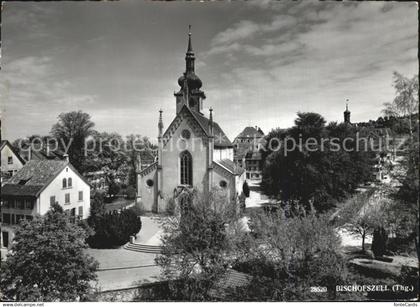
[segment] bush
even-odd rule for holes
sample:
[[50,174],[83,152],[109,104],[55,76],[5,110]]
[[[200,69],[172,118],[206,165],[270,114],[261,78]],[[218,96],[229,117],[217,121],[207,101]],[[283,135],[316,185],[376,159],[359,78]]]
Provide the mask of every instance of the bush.
[[377,259],[382,257],[384,254],[386,250],[387,235],[385,230],[381,227],[374,230],[373,235],[372,244],[371,248],[374,255]]
[[245,181],[244,180],[243,187],[243,192],[247,198],[248,197],[250,196],[250,189],[248,183]]
[[132,211],[136,216],[140,216],[144,215],[144,211],[142,203],[141,202],[136,204],[132,207],[128,208],[128,210]]
[[89,220],[90,226],[94,229],[95,233],[94,235],[89,237],[87,241],[90,246],[94,248],[112,248],[120,246],[128,242],[130,237],[137,234],[141,228],[141,219],[134,210],[128,209],[120,212],[115,211],[110,213],[105,213],[105,214],[96,216]]
[[172,198],[171,197],[168,201],[166,211],[168,215],[173,216],[175,214],[176,204],[174,199]]
[[128,186],[126,190],[126,198],[132,200],[134,200],[135,199],[137,194],[136,192],[136,188],[132,186]]

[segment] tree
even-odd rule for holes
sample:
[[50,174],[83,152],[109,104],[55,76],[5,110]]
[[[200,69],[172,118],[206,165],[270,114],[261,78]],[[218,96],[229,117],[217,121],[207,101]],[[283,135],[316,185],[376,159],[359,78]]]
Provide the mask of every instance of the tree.
[[388,237],[386,232],[384,228],[382,227],[377,227],[373,232],[372,244],[371,248],[375,258],[381,258],[384,254],[386,250],[387,237]]
[[392,103],[388,102],[384,103],[384,108],[382,112],[387,116],[391,116],[400,117],[402,116],[407,118],[409,126],[410,135],[412,138],[414,125],[413,122],[413,115],[417,113],[419,108],[418,91],[419,86],[418,75],[414,76],[410,79],[404,76],[397,72],[394,72],[393,76],[394,80],[394,87],[396,91],[396,96]]
[[339,222],[342,226],[353,234],[361,236],[362,240],[362,251],[365,252],[365,242],[366,236],[372,233],[376,229],[384,226],[385,220],[385,216],[382,208],[387,206],[388,200],[378,195],[375,195],[370,192],[366,192],[364,193],[358,194],[349,199],[344,205],[339,212]]
[[209,194],[202,194],[195,191],[189,192],[182,192],[176,200],[178,208],[175,215],[168,218],[164,225],[164,231],[162,251],[162,255],[156,258],[156,263],[162,267],[163,278],[170,281],[170,292],[167,299],[176,300],[198,301],[209,300],[208,292],[214,284],[225,272],[228,264],[232,261],[232,254],[240,251],[230,246],[241,237],[234,225],[237,221],[237,212],[235,203],[226,203],[226,199],[214,191]]
[[250,189],[248,183],[245,181],[244,180],[243,187],[243,192],[246,197],[249,197],[250,195]]
[[[242,259],[234,265],[234,269],[250,274],[253,278],[249,287],[244,288],[242,292],[235,294],[243,300],[270,301],[293,301],[297,300],[334,299],[336,295],[335,291],[336,285],[346,281],[346,270],[344,260],[340,253],[340,241],[333,226],[329,223],[327,215],[317,215],[313,209],[308,212],[303,206],[297,206],[292,214],[287,208],[278,210],[274,213],[255,213],[250,220],[251,233],[255,239],[251,241],[246,258]],[[327,287],[328,293],[312,293],[307,290],[314,286]]]
[[262,173],[263,177],[261,187],[265,194],[279,199],[284,202],[297,200],[308,208],[311,201],[314,205],[316,210],[320,212],[326,211],[334,206],[337,201],[343,199],[353,192],[359,184],[369,179],[374,162],[372,152],[368,149],[358,150],[356,128],[349,125],[332,123],[325,127],[325,121],[321,115],[314,113],[298,113],[295,125],[286,132],[277,129],[271,135],[272,139],[268,138],[266,143],[280,142],[279,150],[272,150],[268,155],[265,161]]
[[92,247],[97,248],[112,248],[121,246],[129,241],[130,236],[136,236],[141,229],[142,224],[139,215],[138,217],[139,210],[136,208],[131,208],[123,210],[120,212],[116,211],[112,212],[105,212],[105,208],[103,203],[103,199],[98,198],[95,202],[93,212],[91,208],[91,215],[88,219],[88,225],[93,229],[94,234],[87,239],[88,244]]
[[73,301],[86,299],[91,291],[91,282],[96,279],[96,271],[98,264],[93,258],[84,254],[86,234],[82,228],[70,222],[62,208],[56,202],[44,217],[37,217],[32,221],[22,221],[16,232],[15,241],[8,256],[4,267],[1,272],[1,289],[4,299],[19,301]]
[[58,139],[62,150],[64,151],[68,148],[67,153],[72,164],[79,172],[84,173],[83,164],[85,160],[84,151],[85,139],[92,134],[94,125],[89,114],[79,111],[74,111],[67,113],[61,113],[58,117],[58,122],[54,124],[51,130],[51,134]]

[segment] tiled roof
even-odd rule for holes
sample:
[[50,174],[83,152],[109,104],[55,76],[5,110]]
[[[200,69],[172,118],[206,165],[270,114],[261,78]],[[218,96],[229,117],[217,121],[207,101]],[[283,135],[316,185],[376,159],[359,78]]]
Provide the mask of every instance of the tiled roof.
[[2,196],[31,196],[36,197],[41,190],[42,190],[44,186],[42,185],[30,185],[30,186],[15,184],[10,184],[6,183],[3,187],[2,185],[1,192]]
[[22,152],[22,156],[27,160],[29,160],[29,156],[30,155],[31,155],[31,159],[30,160],[64,160],[65,158],[64,159],[65,152],[62,151],[58,149],[56,150],[51,150],[47,151],[43,146],[40,150],[35,150],[33,146],[29,154],[29,150],[29,146],[26,146]]
[[224,159],[212,162],[220,165],[226,169],[231,173],[235,175],[239,175],[243,173],[245,171],[244,169],[240,167],[232,161],[228,159]]
[[8,184],[18,184],[22,180],[27,180],[26,185],[44,185],[50,182],[51,178],[58,174],[68,163],[67,161],[57,160],[41,160],[37,161],[30,161],[23,167],[9,180]]
[[263,131],[259,128],[258,129],[254,127],[248,126],[236,137],[239,138],[255,138],[253,137],[260,138],[264,136],[264,135]]
[[[213,122],[214,147],[233,147],[233,145],[224,132],[220,127],[217,122]],[[208,136],[209,134],[209,119],[197,112],[191,110],[191,112],[203,128],[205,131]]]
[[25,196],[37,196],[43,189],[46,186],[68,165],[71,167],[67,161],[57,160],[31,160],[24,165],[2,188],[2,195],[7,195],[14,196],[18,195]]

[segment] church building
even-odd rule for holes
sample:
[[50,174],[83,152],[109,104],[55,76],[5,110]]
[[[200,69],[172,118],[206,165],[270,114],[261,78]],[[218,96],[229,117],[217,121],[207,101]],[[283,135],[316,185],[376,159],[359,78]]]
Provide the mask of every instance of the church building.
[[137,176],[137,191],[138,199],[146,211],[161,212],[165,211],[169,200],[175,197],[185,189],[194,188],[202,192],[216,191],[225,195],[228,201],[236,201],[242,192],[242,186],[245,179],[245,173],[243,169],[233,162],[233,145],[221,128],[213,119],[213,111],[211,107],[207,118],[203,112],[203,103],[206,97],[204,91],[201,90],[202,82],[195,72],[195,55],[192,47],[190,30],[188,37],[188,45],[185,59],[186,63],[185,73],[178,79],[180,90],[174,94],[176,102],[176,115],[165,131],[162,116],[162,110],[159,111],[158,130],[158,156],[156,161],[145,168],[140,167]]

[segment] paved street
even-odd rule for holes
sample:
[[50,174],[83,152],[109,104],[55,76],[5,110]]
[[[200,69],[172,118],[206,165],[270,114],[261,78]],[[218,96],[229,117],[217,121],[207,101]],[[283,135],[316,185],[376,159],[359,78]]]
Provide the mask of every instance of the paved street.
[[[120,289],[131,287],[141,283],[145,283],[157,281],[160,274],[160,268],[154,263],[155,254],[141,253],[127,250],[122,247],[115,249],[86,249],[87,253],[95,258],[99,263],[99,268],[97,273],[98,277],[98,282],[97,287],[102,291]],[[161,228],[159,222],[159,218],[155,217],[142,217],[142,228],[137,236],[136,243],[152,245],[160,245],[160,240]]]

